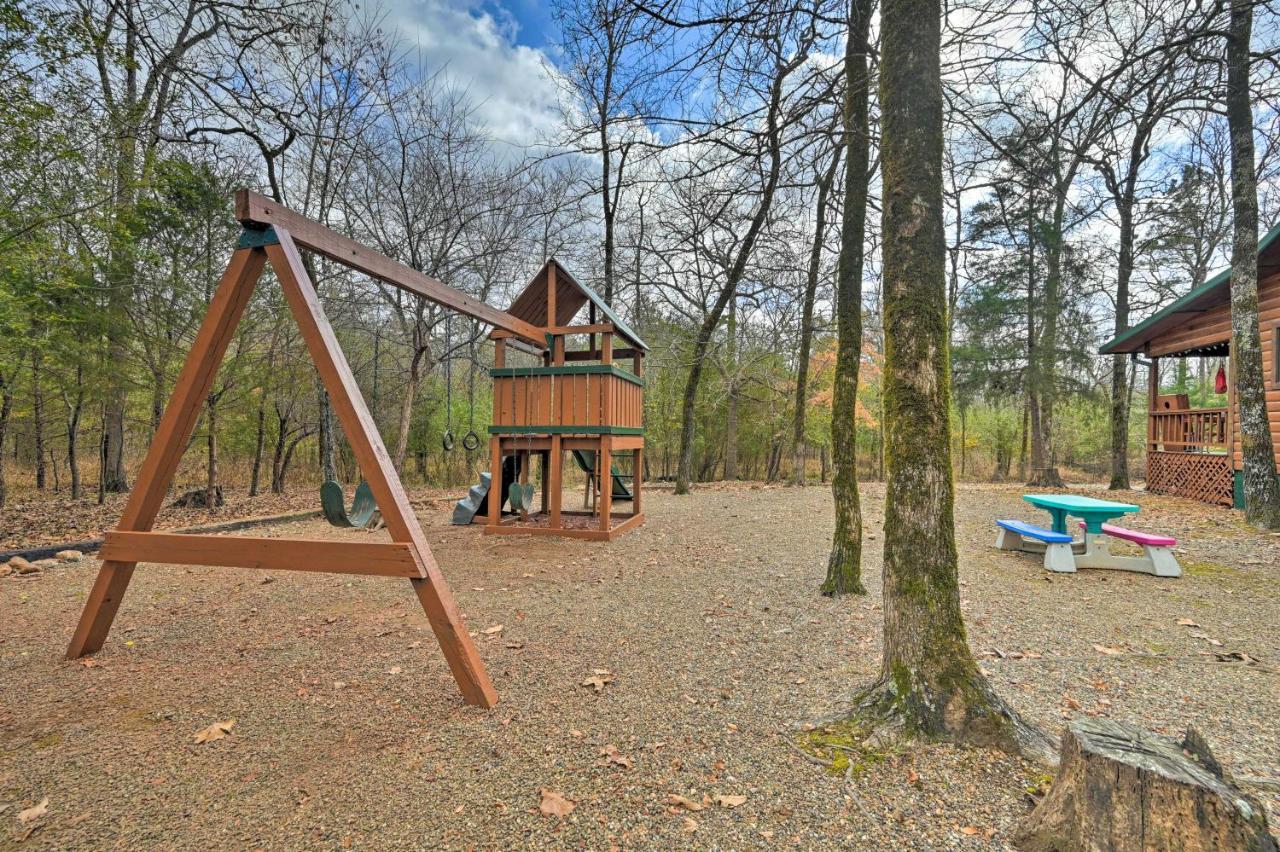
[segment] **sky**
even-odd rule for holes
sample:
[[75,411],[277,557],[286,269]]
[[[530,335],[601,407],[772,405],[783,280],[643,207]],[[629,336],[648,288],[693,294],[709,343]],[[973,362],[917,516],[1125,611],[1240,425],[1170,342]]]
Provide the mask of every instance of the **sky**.
[[554,73],[556,51],[556,29],[549,4],[532,0],[382,0],[388,24],[402,32],[406,45],[419,51],[423,65],[430,70],[439,69],[454,86],[465,89],[477,109],[476,118],[488,129],[498,143],[516,147],[534,143],[558,126],[558,93]]

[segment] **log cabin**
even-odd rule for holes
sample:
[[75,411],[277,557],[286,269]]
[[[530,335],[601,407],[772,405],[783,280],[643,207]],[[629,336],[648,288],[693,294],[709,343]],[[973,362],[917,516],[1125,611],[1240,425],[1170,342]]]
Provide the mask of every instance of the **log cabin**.
[[[1221,505],[1243,508],[1242,461],[1235,377],[1231,356],[1230,269],[1225,270],[1102,346],[1101,353],[1145,356],[1149,364],[1147,428],[1147,491],[1183,496]],[[1259,315],[1266,400],[1272,438],[1280,470],[1280,225],[1260,240],[1258,257]],[[1214,399],[1222,404],[1191,408],[1188,394],[1175,387],[1168,394],[1169,375],[1162,376],[1162,368],[1186,358],[1219,359],[1225,374],[1225,393]]]

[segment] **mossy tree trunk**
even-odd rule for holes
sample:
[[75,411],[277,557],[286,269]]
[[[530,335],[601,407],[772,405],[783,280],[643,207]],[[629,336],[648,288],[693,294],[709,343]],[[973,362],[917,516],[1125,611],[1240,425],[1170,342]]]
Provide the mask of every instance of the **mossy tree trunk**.
[[857,712],[874,722],[891,724],[905,734],[1018,749],[1018,723],[988,685],[968,647],[960,605],[954,525],[950,429],[950,400],[942,173],[943,117],[940,66],[940,0],[884,0],[881,85],[882,129],[885,364],[883,376],[888,476],[884,531],[884,658],[880,680],[859,696]]
[[1234,227],[1231,272],[1231,310],[1232,326],[1231,355],[1235,376],[1242,447],[1246,520],[1265,529],[1280,530],[1280,487],[1266,404],[1261,345],[1257,265],[1258,243],[1257,231],[1258,209],[1253,132],[1254,128],[1249,87],[1249,56],[1253,11],[1252,0],[1231,0],[1230,31],[1226,46],[1227,70],[1226,108],[1230,130]]
[[856,407],[862,339],[861,296],[869,159],[868,120],[869,78],[867,58],[872,0],[850,0],[845,57],[844,145],[847,154],[836,301],[838,339],[832,410],[833,492],[835,511],[835,530],[826,575],[820,591],[825,595],[866,594],[861,578],[862,525],[856,468]]
[[802,303],[798,360],[793,419],[793,460],[792,483],[797,486],[806,485],[806,411],[808,399],[808,376],[816,292],[821,269],[822,250],[827,226],[827,209],[830,193],[841,158],[843,145],[835,145],[830,163],[816,180],[815,227]]

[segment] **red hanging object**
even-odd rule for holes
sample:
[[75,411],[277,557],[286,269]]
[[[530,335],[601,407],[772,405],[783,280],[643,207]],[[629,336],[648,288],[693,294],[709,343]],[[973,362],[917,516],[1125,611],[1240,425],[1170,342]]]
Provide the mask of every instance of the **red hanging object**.
[[1214,380],[1214,385],[1215,393],[1219,394],[1223,394],[1227,392],[1227,379],[1224,366],[1220,364]]

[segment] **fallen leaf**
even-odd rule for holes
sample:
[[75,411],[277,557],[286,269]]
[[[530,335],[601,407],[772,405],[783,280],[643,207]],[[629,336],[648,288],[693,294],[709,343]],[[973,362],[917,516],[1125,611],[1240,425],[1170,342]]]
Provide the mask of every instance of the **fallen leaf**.
[[484,629],[482,633],[488,636],[495,636],[501,633],[504,628],[504,624],[498,624]]
[[394,666],[387,670],[387,674],[396,675],[402,673],[402,667],[398,666]]
[[1196,627],[1202,626],[1190,618],[1181,618],[1177,620],[1177,624],[1181,626]]
[[908,768],[907,773],[907,779],[908,783],[913,785],[919,783],[920,777],[917,772],[910,768]]
[[546,788],[540,788],[541,800],[539,809],[542,814],[548,816],[565,817],[575,809],[576,803],[557,792]]
[[519,640],[510,640],[504,643],[504,645],[507,649],[513,649],[518,650],[524,648],[524,642]]
[[714,796],[714,800],[717,805],[730,809],[735,808],[743,804],[747,801],[747,796],[743,795],[721,795]]
[[1120,648],[1113,647],[1096,644],[1091,645],[1095,651],[1107,655],[1123,655],[1124,651]]
[[601,749],[598,753],[604,757],[600,764],[605,766],[616,765],[628,769],[632,767],[633,763],[631,759],[619,751],[615,744],[609,743]]
[[668,802],[672,804],[690,811],[700,811],[704,809],[706,805],[694,801],[682,795],[673,793],[668,795]]
[[46,795],[38,804],[20,811],[18,815],[18,821],[24,824],[33,822],[45,816],[48,811],[49,799]]
[[698,827],[698,823],[692,818],[687,816],[683,818],[682,831],[687,834],[691,834],[697,831]]
[[602,692],[606,684],[613,682],[614,678],[609,671],[600,669],[594,669],[594,674],[581,682],[581,686],[592,688],[597,695]]
[[230,734],[236,723],[236,720],[231,719],[221,722],[217,722],[194,734],[194,740],[197,744],[201,744],[214,741],[221,739]]
[[976,835],[980,833],[980,828],[979,830],[976,826],[968,825],[960,829],[961,833],[967,835],[972,836]]

